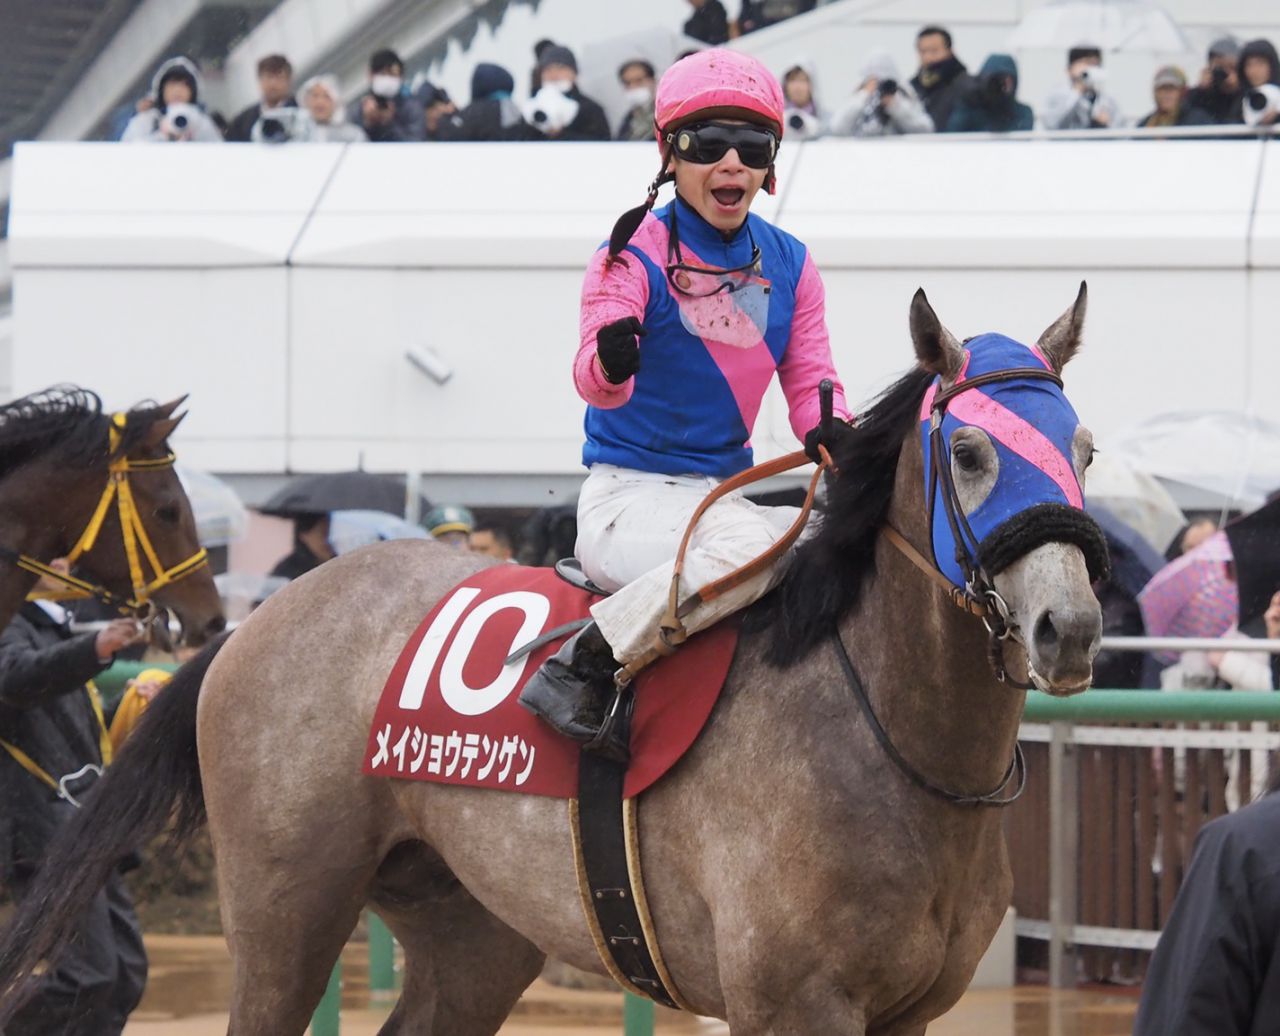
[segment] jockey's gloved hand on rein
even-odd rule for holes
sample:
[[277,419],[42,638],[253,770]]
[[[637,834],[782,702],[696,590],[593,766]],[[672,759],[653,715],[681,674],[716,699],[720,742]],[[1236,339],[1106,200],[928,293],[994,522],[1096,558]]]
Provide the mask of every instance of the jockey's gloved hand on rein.
[[837,419],[830,422],[830,427],[824,432],[822,421],[804,436],[804,451],[810,460],[816,464],[821,463],[821,456],[818,449],[820,445],[825,447],[834,460],[854,437],[854,425],[844,420]]
[[638,318],[631,316],[612,322],[600,328],[597,334],[597,358],[605,379],[611,384],[620,385],[636,374],[640,366],[640,356],[637,338],[645,336],[647,332]]

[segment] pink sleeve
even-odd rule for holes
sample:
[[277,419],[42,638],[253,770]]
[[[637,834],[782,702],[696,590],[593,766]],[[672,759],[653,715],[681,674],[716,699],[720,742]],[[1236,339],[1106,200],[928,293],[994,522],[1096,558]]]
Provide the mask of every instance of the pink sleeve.
[[643,321],[648,299],[648,275],[643,262],[634,254],[623,255],[627,265],[617,262],[607,270],[604,265],[608,250],[602,247],[593,257],[588,267],[583,286],[580,310],[580,343],[573,369],[575,386],[581,398],[591,405],[603,409],[617,408],[630,400],[634,382],[633,378],[619,385],[610,384],[604,377],[596,360],[596,336],[598,331],[608,323],[631,316]]
[[834,383],[833,410],[836,419],[851,419],[842,384],[834,369],[825,319],[825,289],[811,255],[807,254],[796,289],[796,300],[790,338],[781,364],[778,369],[780,382],[789,406],[790,422],[797,439],[803,441],[805,434],[818,424],[820,417],[819,384],[826,377]]

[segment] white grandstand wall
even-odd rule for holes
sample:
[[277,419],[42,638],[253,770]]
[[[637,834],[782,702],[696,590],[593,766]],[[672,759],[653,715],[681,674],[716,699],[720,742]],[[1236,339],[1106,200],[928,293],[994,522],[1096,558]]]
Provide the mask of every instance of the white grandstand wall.
[[[12,229],[15,290],[13,390],[21,393],[69,379],[97,388],[112,406],[191,392],[191,416],[179,433],[184,459],[198,468],[270,476],[287,470],[416,469],[510,503],[544,503],[546,480],[568,487],[578,475],[582,408],[568,376],[577,337],[578,295],[585,261],[652,174],[649,145],[456,145],[138,148],[37,144],[18,147]],[[940,315],[960,336],[996,329],[1030,341],[1070,303],[1083,276],[1091,290],[1086,349],[1067,372],[1071,397],[1105,449],[1108,434],[1160,412],[1209,407],[1263,411],[1280,373],[1273,328],[1280,325],[1280,167],[1261,140],[1159,141],[935,139],[869,142],[821,141],[782,149],[781,193],[756,208],[808,242],[826,280],[833,351],[853,398],[865,399],[913,361],[905,321],[911,293],[923,284]],[[765,404],[755,442],[761,458],[794,449],[784,407],[775,392]],[[430,349],[453,376],[440,385],[405,358],[410,349]],[[1088,177],[1109,184],[1108,191],[1081,193],[1077,185]]]

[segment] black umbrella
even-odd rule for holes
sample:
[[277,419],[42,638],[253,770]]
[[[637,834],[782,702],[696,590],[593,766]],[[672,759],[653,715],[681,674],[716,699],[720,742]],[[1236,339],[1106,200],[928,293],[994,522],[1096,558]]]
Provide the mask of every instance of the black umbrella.
[[1225,529],[1232,551],[1239,595],[1239,626],[1244,627],[1260,617],[1266,611],[1272,597],[1280,588],[1280,496],[1256,510],[1228,524]]
[[[399,516],[405,514],[406,484],[403,476],[381,475],[358,471],[302,476],[291,481],[257,509],[262,513],[282,517],[327,513],[343,510],[376,510]],[[420,497],[420,513],[425,513],[431,505],[424,497]]]

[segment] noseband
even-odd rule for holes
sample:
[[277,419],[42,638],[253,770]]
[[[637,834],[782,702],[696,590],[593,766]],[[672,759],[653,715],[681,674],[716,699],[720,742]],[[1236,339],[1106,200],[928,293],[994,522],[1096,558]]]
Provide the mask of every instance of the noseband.
[[[28,555],[0,545],[0,559],[7,560],[23,571],[54,580],[68,589],[53,595],[60,599],[94,598],[144,622],[154,618],[156,610],[151,598],[157,591],[190,575],[208,563],[207,551],[203,548],[172,567],[164,568],[147,533],[133,496],[129,475],[136,471],[159,470],[172,467],[176,458],[172,451],[162,458],[136,459],[116,455],[128,417],[123,412],[112,415],[109,431],[108,481],[85,529],[66,558],[71,565],[94,547],[112,503],[116,503],[124,549],[130,573],[132,597],[114,593],[103,586],[58,571]],[[146,578],[142,563],[144,558],[156,575],[149,582]]]

